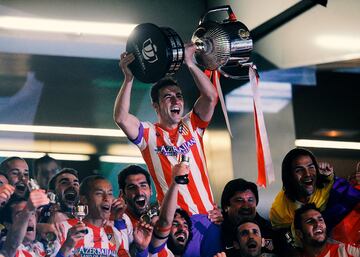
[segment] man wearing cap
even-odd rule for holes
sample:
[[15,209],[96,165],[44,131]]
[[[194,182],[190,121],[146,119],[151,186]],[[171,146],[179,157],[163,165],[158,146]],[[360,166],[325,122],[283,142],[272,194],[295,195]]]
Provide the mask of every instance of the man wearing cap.
[[259,215],[256,209],[256,207],[259,201],[257,186],[253,183],[240,178],[228,182],[224,188],[221,198],[221,205],[225,222],[222,223],[222,234],[227,256],[239,256],[239,250],[235,248],[233,242],[236,241],[236,228],[238,224],[244,220],[251,220],[256,222],[260,228],[264,239],[264,245],[262,251],[270,254],[275,253],[273,241],[273,233],[270,222]]
[[59,204],[59,209],[54,211],[48,216],[49,220],[42,220],[42,222],[46,222],[57,223],[61,222],[73,217],[72,214],[73,207],[78,203],[79,199],[79,185],[78,172],[71,168],[63,168],[59,173],[53,176],[49,182],[49,191],[54,193]]

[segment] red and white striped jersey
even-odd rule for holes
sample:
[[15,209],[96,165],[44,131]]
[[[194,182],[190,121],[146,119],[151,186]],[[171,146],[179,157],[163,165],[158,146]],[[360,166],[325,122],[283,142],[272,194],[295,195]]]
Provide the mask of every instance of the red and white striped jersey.
[[[350,244],[336,243],[328,243],[327,242],[326,247],[318,257],[359,257],[360,255],[360,248]],[[306,257],[306,255],[303,255],[303,257]]]
[[194,113],[190,112],[182,119],[177,128],[170,130],[164,129],[158,124],[153,124],[149,122],[141,122],[138,138],[133,141],[141,151],[150,173],[153,179],[156,189],[158,201],[161,202],[172,181],[172,167],[179,162],[181,155],[187,155],[189,159],[190,172],[189,177],[189,184],[185,187],[181,187],[178,196],[178,206],[191,214],[204,214],[213,209],[214,203],[213,195],[210,186],[203,144],[203,135],[208,123],[203,121]]
[[[124,230],[118,230],[113,226],[107,225],[102,227],[98,227],[84,221],[89,232],[84,236],[84,238],[77,243],[73,250],[73,255],[71,256],[78,257],[103,256],[117,256],[126,257],[130,256],[129,251],[129,242],[128,233]],[[64,227],[64,235],[66,236],[69,229],[79,221],[76,219],[70,219],[59,224]],[[67,238],[61,238],[61,245],[65,240]]]
[[15,257],[39,257],[46,256],[46,253],[44,247],[42,243],[37,241],[30,246],[25,246],[22,244],[19,246],[16,252]]

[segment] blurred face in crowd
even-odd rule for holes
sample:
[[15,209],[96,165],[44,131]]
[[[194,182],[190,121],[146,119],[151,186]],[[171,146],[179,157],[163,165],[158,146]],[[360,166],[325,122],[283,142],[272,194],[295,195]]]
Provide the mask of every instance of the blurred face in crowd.
[[94,219],[109,220],[111,212],[111,206],[114,199],[112,185],[106,180],[102,179],[98,179],[93,182],[86,197],[84,203],[88,205],[89,211],[88,217]]
[[[37,214],[33,213],[30,218],[28,222],[27,231],[24,238],[23,242],[26,246],[26,243],[31,243],[35,240],[36,236],[36,215]],[[12,220],[14,224],[14,222],[16,218],[25,207],[27,203],[24,201],[21,202],[11,205],[12,215]]]
[[53,176],[56,175],[59,170],[59,167],[56,161],[49,161],[51,162],[39,164],[37,168],[37,175],[36,179],[38,182],[40,187],[44,189],[47,189],[48,187],[48,183]]
[[28,186],[27,186],[29,179],[29,169],[27,164],[24,160],[20,159],[16,159],[9,161],[7,164],[7,170],[6,170],[9,181],[9,184],[13,185],[15,188],[15,194],[19,196],[24,197],[25,195],[28,191]]
[[257,257],[261,255],[262,239],[260,229],[257,224],[249,222],[242,224],[238,227],[237,232],[237,240],[238,240],[236,244],[240,251],[242,257]]
[[124,195],[125,200],[128,208],[133,214],[139,217],[146,212],[150,199],[151,194],[151,190],[150,186],[147,181],[145,175],[141,174],[136,174],[127,176],[125,180]]
[[176,213],[173,221],[169,237],[168,244],[169,249],[175,254],[178,255],[183,253],[184,252],[187,245],[190,233],[189,228],[190,230],[189,225],[185,219],[178,213]]
[[306,197],[310,196],[314,193],[316,185],[316,169],[315,165],[310,157],[311,156],[299,156],[293,160],[292,165],[292,176],[294,180],[294,183],[297,188],[298,196],[301,197]]
[[78,178],[74,175],[70,173],[63,173],[56,178],[55,185],[55,193],[60,204],[61,208],[63,211],[70,210],[78,203],[79,199],[79,182]]
[[301,228],[299,237],[300,237],[304,245],[307,245],[315,247],[319,247],[325,244],[327,239],[326,230],[326,225],[322,216],[321,213],[316,210],[308,210],[308,211],[302,214],[301,217]]
[[238,191],[231,197],[229,201],[229,205],[226,210],[228,215],[230,219],[233,224],[238,224],[241,220],[246,219],[254,219],[256,215],[256,198],[254,194],[251,190],[248,189],[242,192]]

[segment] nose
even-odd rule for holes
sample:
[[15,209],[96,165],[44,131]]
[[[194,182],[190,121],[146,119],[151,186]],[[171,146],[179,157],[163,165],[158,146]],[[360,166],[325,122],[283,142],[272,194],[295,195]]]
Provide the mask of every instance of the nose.
[[307,168],[304,169],[304,174],[302,174],[306,177],[310,176],[311,174],[309,169]]

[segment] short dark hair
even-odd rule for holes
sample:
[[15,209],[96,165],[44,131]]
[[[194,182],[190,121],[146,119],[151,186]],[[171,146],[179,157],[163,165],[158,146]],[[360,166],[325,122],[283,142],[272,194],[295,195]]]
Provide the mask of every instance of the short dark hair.
[[302,230],[302,224],[301,215],[305,213],[310,210],[314,210],[319,212],[320,213],[321,213],[320,209],[316,207],[317,206],[313,203],[308,203],[295,210],[294,219],[294,228],[297,229]]
[[39,166],[44,164],[48,164],[52,162],[56,162],[58,165],[58,161],[55,159],[46,154],[47,155],[45,155],[40,158],[34,160],[33,167],[33,177],[35,177],[37,176],[38,168]]
[[319,169],[318,163],[313,153],[307,149],[301,148],[294,148],[286,154],[283,160],[282,165],[282,177],[283,187],[285,194],[290,200],[295,201],[297,193],[297,188],[294,184],[294,180],[292,174],[292,163],[294,159],[300,156],[309,156],[314,164],[316,171],[316,188],[324,188],[325,184],[329,182],[328,178],[325,176],[320,174]]
[[92,176],[85,177],[82,181],[80,185],[79,194],[81,196],[88,196],[88,194],[95,181],[102,180],[107,180],[104,176],[100,175],[90,175]]
[[165,87],[174,85],[179,87],[177,81],[170,77],[164,77],[154,84],[153,85],[151,88],[150,96],[153,103],[159,103],[159,90]]
[[143,174],[146,178],[147,184],[148,182],[149,187],[151,186],[151,182],[150,175],[146,170],[141,167],[137,165],[130,165],[128,166],[119,172],[118,177],[118,185],[120,190],[124,191],[126,182],[125,182],[127,177],[130,175]]
[[244,179],[240,178],[229,181],[226,185],[223,190],[221,198],[221,206],[224,213],[226,208],[226,207],[230,205],[230,198],[233,197],[236,192],[243,192],[247,190],[251,190],[254,195],[256,199],[256,203],[257,205],[259,201],[258,190],[256,184],[252,182],[247,181]]
[[54,191],[56,187],[56,180],[60,175],[65,174],[71,174],[78,178],[78,174],[77,170],[70,168],[64,168],[60,170],[59,173],[58,173],[51,178],[48,185],[48,189]]
[[17,156],[11,156],[13,157],[9,157],[4,160],[0,163],[0,173],[5,174],[7,174],[8,164],[10,162],[16,160],[21,160],[25,162],[26,162],[25,159],[22,158]]
[[6,222],[12,224],[13,220],[12,219],[12,206],[21,202],[27,202],[27,199],[14,194],[14,195],[11,196],[9,200],[1,210],[0,215],[1,213],[1,218],[0,222]]
[[239,223],[237,223],[235,230],[236,228],[235,232],[236,230],[236,239],[238,238],[237,233],[238,230],[240,226],[246,223],[251,223],[256,224],[259,228],[261,234],[262,236],[260,224],[257,221],[253,219],[245,218],[246,219],[242,219]]

